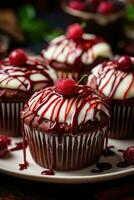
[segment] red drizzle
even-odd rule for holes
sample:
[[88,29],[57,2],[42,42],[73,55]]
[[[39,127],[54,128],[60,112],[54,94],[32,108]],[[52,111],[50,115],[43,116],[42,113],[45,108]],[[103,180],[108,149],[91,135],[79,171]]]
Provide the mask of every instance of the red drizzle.
[[[75,80],[76,76],[75,74],[77,73],[81,74],[83,71],[83,67],[84,63],[82,63],[81,58],[85,52],[89,50],[89,48],[91,52],[91,56],[94,61],[95,58],[94,53],[92,50],[93,46],[102,42],[103,42],[103,39],[99,37],[95,37],[95,38],[88,39],[84,39],[82,38],[75,41],[69,40],[64,44],[65,38],[57,42],[51,43],[46,50],[43,50],[44,58],[45,56],[45,52],[49,51],[50,49],[55,47],[55,49],[52,54],[51,59],[48,61],[51,66],[53,66],[53,62],[58,62],[57,58],[58,58],[62,53],[65,58],[64,64],[69,67],[67,68],[70,69],[73,74],[73,76],[72,76]],[[67,61],[70,56],[73,52],[75,59],[73,65],[68,63]],[[61,48],[59,52],[57,48],[60,46]],[[81,51],[80,55],[78,54],[77,56],[77,52]],[[66,49],[68,49],[68,52],[66,52]],[[88,60],[88,55],[87,57],[87,62]]]
[[[127,77],[129,73],[132,74],[132,79],[126,91],[124,92],[123,101],[126,99],[129,92],[131,88],[134,83],[134,73],[130,73],[130,71],[126,72],[127,71],[123,71],[120,69],[118,69],[118,67],[116,63],[116,61],[109,61],[111,62],[106,62],[102,64],[101,68],[99,70],[97,79],[99,80],[97,85],[98,85],[100,95],[102,94],[106,94],[104,93],[105,89],[112,79],[112,83],[111,86],[109,90],[110,91],[108,95],[109,98],[113,98],[114,95],[117,90],[117,89],[122,81]],[[110,72],[111,72],[109,78],[107,78],[107,74]],[[104,83],[104,84],[101,83],[105,82]],[[105,81],[106,80],[108,81]]]

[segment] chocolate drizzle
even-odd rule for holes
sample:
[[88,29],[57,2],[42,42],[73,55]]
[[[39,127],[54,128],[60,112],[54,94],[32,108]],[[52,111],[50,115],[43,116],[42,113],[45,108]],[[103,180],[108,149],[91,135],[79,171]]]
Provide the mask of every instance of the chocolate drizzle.
[[112,169],[112,164],[105,162],[99,162],[96,164],[96,168],[98,169],[92,169],[91,172],[94,173],[98,173],[108,170]]

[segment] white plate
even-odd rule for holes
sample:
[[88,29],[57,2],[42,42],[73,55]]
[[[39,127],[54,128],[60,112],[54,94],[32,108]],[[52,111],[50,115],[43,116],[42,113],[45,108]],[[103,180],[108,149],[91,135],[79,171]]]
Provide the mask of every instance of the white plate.
[[[5,157],[0,159],[0,172],[21,178],[26,179],[37,181],[56,183],[71,183],[69,184],[78,183],[86,183],[97,182],[115,179],[133,174],[134,174],[134,165],[125,168],[121,168],[117,167],[117,163],[118,163],[123,160],[122,159],[122,153],[117,150],[121,149],[125,149],[129,146],[130,146],[134,145],[134,140],[116,140],[110,139],[109,141],[109,145],[114,145],[113,151],[115,152],[115,156],[107,157],[101,157],[99,162],[107,162],[111,164],[112,164],[112,168],[108,170],[106,170],[102,172],[96,173],[97,174],[91,172],[92,169],[96,169],[96,165],[93,165],[87,168],[81,170],[65,172],[58,172],[56,171],[54,176],[50,175],[41,175],[41,173],[44,169],[36,164],[32,159],[28,147],[27,150],[27,157],[30,164],[28,168],[28,169],[20,171],[19,168],[19,164],[22,163],[23,159],[23,155],[22,150],[13,152],[9,155]],[[13,143],[20,141],[20,139],[13,139]]]

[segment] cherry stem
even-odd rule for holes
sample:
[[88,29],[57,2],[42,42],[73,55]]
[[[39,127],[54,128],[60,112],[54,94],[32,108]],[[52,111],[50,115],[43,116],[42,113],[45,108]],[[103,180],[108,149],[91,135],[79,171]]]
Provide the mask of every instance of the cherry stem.
[[79,84],[84,78],[88,77],[87,73],[86,75],[85,73],[81,78],[76,84]]

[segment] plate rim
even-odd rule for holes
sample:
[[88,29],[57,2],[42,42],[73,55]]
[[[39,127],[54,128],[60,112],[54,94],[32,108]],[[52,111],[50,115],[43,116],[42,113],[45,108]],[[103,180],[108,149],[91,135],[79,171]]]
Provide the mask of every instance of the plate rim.
[[[134,165],[130,165],[129,168],[122,168],[121,170],[117,171],[106,172],[102,174],[84,175],[74,175],[76,176],[70,175],[65,176],[63,175],[55,175],[57,176],[48,175],[44,176],[40,174],[27,174],[24,170],[24,174],[21,170],[20,173],[18,170],[17,172],[14,170],[9,168],[9,169],[0,166],[0,173],[6,174],[11,176],[23,179],[35,181],[46,182],[51,183],[72,184],[76,184],[91,183],[107,181],[114,180],[120,178],[126,177],[127,176],[134,175]],[[21,138],[12,138],[15,139],[15,143],[17,139],[19,142]],[[111,139],[113,143],[115,140]],[[119,141],[122,142],[120,139]],[[116,140],[117,143],[118,140]],[[37,165],[36,162],[35,164]],[[32,162],[31,164],[33,164]],[[132,141],[133,143],[133,140]]]

